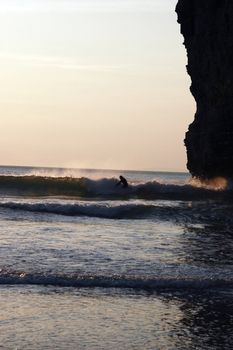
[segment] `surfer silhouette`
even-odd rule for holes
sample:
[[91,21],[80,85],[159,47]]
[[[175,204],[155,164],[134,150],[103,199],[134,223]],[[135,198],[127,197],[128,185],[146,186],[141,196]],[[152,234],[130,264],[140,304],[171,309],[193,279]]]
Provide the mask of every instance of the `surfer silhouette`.
[[117,186],[122,185],[123,188],[127,188],[128,187],[128,183],[126,179],[121,175],[119,176],[120,180],[116,185]]

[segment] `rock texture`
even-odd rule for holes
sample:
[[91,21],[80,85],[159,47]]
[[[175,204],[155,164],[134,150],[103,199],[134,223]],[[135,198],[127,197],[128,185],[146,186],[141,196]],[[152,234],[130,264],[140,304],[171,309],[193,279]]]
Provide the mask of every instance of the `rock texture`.
[[190,89],[196,101],[197,107],[194,121],[190,126],[185,138],[185,143],[187,150],[188,161],[187,166],[192,175],[204,179],[210,179],[217,176],[233,177],[233,0],[179,0],[176,9],[178,16],[178,21],[181,25],[181,32],[184,37],[184,44],[187,50],[188,62],[187,71],[191,78],[192,82]]

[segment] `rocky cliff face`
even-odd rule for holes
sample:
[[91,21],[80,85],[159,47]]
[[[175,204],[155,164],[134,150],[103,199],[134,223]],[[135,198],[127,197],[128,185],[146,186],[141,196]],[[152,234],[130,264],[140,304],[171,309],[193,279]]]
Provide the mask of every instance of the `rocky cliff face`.
[[233,177],[233,0],[179,0],[176,9],[178,16],[178,21],[181,25],[181,32],[184,37],[184,44],[187,50],[188,60],[187,71],[191,78],[192,82],[190,90],[196,100],[197,108],[194,121],[190,126],[185,138],[185,143],[187,150],[188,161],[187,166],[192,175],[205,179],[212,178],[216,176]]

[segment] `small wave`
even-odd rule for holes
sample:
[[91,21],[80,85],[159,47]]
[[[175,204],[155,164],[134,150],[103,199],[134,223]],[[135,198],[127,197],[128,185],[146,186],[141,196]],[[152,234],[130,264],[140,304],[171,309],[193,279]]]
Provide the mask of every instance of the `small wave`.
[[94,197],[118,199],[119,198],[163,199],[178,199],[185,200],[228,197],[226,198],[232,197],[232,191],[225,191],[194,187],[190,184],[179,185],[175,184],[163,184],[156,181],[152,181],[144,183],[133,183],[127,188],[122,188],[116,185],[118,181],[116,178],[105,178],[97,180],[86,178],[58,177],[28,176],[0,176],[0,193],[3,195],[19,195],[42,196],[63,196],[87,198]]
[[103,218],[114,219],[119,219],[142,218],[147,217],[154,212],[157,207],[153,205],[136,204],[128,204],[110,205],[109,203],[101,204],[101,202],[92,204],[88,203],[55,203],[42,202],[38,203],[16,202],[2,202],[0,205],[1,208],[5,208],[17,210],[23,210],[36,213],[46,213],[62,215],[71,216],[83,216]]
[[166,277],[162,278],[134,276],[115,275],[109,276],[87,275],[74,275],[70,276],[62,275],[52,275],[18,272],[8,272],[0,271],[0,285],[40,285],[47,286],[68,287],[91,288],[101,287],[102,288],[120,288],[122,289],[127,288],[150,290],[172,289],[173,290],[196,289],[202,289],[226,287],[226,286],[233,287],[233,279],[216,278],[181,278],[183,277],[173,278]]
[[144,219],[164,221],[170,221],[179,224],[203,224],[207,225],[212,224],[222,224],[228,228],[233,227],[232,204],[230,203],[219,205],[219,201],[210,201],[209,203],[205,201],[191,202],[152,201],[140,200],[133,200],[121,201],[117,200],[99,201],[89,201],[53,200],[46,199],[40,200],[19,199],[21,200],[7,201],[4,200],[0,201],[0,208],[12,210],[29,212],[33,213],[52,214],[75,217],[87,217],[109,219],[139,220]]

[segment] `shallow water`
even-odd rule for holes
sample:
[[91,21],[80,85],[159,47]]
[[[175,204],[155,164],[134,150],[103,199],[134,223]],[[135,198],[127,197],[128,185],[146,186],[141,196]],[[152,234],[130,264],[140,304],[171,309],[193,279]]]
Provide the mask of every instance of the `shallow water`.
[[[17,168],[0,168],[0,224],[0,296],[1,311],[0,322],[0,345],[5,349],[143,349],[230,349],[232,345],[233,301],[233,221],[232,214],[233,204],[228,191],[211,191],[193,188],[188,182],[189,176],[181,173],[121,172],[130,182],[130,191],[115,187],[119,173],[113,171]],[[74,196],[66,193],[54,196],[54,188],[61,185],[61,181],[70,181],[69,174],[75,182],[84,181],[84,189]],[[7,187],[4,176],[15,176]],[[48,192],[52,175],[53,193]],[[35,181],[40,183],[40,191],[35,190]],[[46,187],[41,186],[41,182],[46,181]],[[18,183],[21,191],[16,191]],[[22,190],[22,176],[24,183]]]
[[136,292],[130,289],[123,290],[97,288],[91,289],[58,288],[54,287],[16,287],[2,286],[0,290],[1,300],[0,304],[1,310],[1,344],[4,349],[101,349],[198,349],[231,349],[233,338],[232,332],[233,320],[233,310],[232,291],[214,291],[194,294],[178,292],[174,293],[169,292],[160,294],[144,292]]

